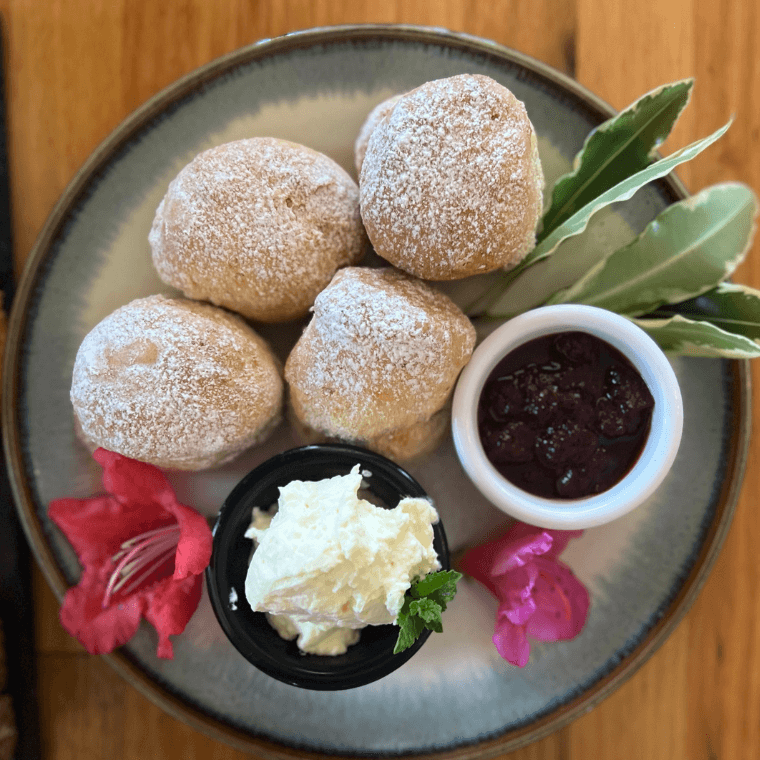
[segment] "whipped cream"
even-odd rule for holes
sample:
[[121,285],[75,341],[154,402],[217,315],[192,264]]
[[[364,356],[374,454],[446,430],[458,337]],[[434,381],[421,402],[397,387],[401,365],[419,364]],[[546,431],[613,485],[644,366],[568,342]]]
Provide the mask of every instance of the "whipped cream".
[[433,526],[438,520],[438,514],[429,501],[419,498],[403,498],[394,509],[379,508],[358,496],[362,483],[360,468],[357,464],[349,474],[314,482],[294,481],[281,488],[276,515],[254,507],[252,524],[245,535],[255,541],[257,546],[248,569],[245,588],[246,597],[253,610],[267,612],[269,621],[283,638],[298,638],[298,646],[303,651],[317,654],[341,654],[358,639],[358,630],[364,626],[395,623],[406,593],[414,579],[441,568],[433,544]]

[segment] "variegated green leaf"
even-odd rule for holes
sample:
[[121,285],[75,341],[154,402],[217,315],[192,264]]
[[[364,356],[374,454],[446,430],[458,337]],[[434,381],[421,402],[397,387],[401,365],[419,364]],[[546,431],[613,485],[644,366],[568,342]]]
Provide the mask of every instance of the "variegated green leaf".
[[727,278],[744,258],[751,244],[758,207],[756,197],[750,188],[737,182],[711,186],[693,197],[669,206],[633,241],[597,264],[573,285],[551,297],[547,303],[581,302],[633,316],[647,314],[664,304],[682,301],[705,293]]
[[747,337],[728,332],[707,321],[694,321],[678,314],[666,319],[646,318],[632,320],[652,337],[665,352],[698,357],[745,359],[760,357],[760,343]]
[[760,341],[760,291],[743,285],[731,283],[721,283],[718,287],[698,297],[677,304],[665,305],[648,316],[652,318],[669,318],[677,314],[690,320],[708,322],[725,331],[737,335],[741,335],[754,341]]
[[694,80],[688,79],[663,86],[643,96],[627,108],[592,131],[575,159],[573,170],[557,180],[552,192],[551,204],[544,214],[539,242],[581,208],[625,178],[631,176],[651,163],[657,148],[668,135],[689,99]]
[[598,211],[612,203],[620,202],[629,199],[643,186],[668,174],[679,165],[693,158],[722,136],[732,123],[728,123],[706,138],[695,142],[656,162],[618,183],[576,212],[533,249],[515,270],[521,270],[550,255],[563,240],[583,232],[592,216]]

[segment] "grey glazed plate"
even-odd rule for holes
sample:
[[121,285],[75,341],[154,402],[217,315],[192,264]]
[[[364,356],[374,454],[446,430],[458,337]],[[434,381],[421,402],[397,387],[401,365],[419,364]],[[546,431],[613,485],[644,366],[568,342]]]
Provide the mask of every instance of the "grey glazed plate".
[[[673,362],[684,396],[685,428],[679,457],[662,487],[644,507],[610,525],[586,531],[563,555],[592,593],[592,605],[586,629],[572,642],[534,646],[528,667],[517,670],[501,660],[490,642],[496,603],[484,590],[467,581],[445,616],[445,634],[432,636],[417,656],[385,679],[349,692],[309,692],[278,683],[246,663],[223,636],[205,595],[185,634],[175,640],[175,660],[156,660],[154,633],[147,626],[109,662],[165,710],[215,737],[265,757],[340,755],[409,756],[441,752],[448,758],[487,757],[506,752],[557,729],[607,696],[659,646],[696,596],[726,535],[742,478],[749,433],[748,363],[677,358]],[[103,316],[134,298],[166,290],[152,271],[147,236],[155,209],[171,179],[198,151],[250,135],[272,135],[300,142],[327,153],[353,173],[352,145],[363,119],[377,102],[428,80],[465,72],[486,74],[508,86],[525,104],[538,133],[548,187],[568,166],[589,131],[613,111],[570,79],[532,60],[485,41],[440,30],[371,26],[314,30],[262,42],[211,63],[162,92],[124,122],[93,155],[69,187],[42,232],[14,305],[3,395],[5,447],[19,511],[40,564],[58,597],[78,578],[78,563],[68,544],[47,518],[47,502],[63,495],[89,495],[99,490],[99,472],[74,436],[68,393],[74,356],[82,338]],[[674,181],[664,181],[599,215],[582,238],[564,247],[519,295],[537,301],[548,283],[568,277],[569,266],[588,267],[588,257],[630,239],[665,206],[685,193]],[[410,469],[439,507],[453,553],[503,525],[504,515],[486,502],[466,480],[448,440],[434,455]],[[181,498],[211,517],[243,474],[271,455],[301,443],[284,424],[266,444],[218,471],[170,476]],[[303,325],[295,324],[262,330],[284,358]],[[481,285],[468,279],[447,289],[464,304]]]

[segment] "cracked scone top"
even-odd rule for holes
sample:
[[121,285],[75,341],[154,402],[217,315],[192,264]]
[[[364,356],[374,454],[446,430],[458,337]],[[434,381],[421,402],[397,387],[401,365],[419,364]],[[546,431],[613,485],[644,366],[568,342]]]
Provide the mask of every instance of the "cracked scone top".
[[88,443],[161,467],[186,470],[196,470],[222,464],[265,437],[280,418],[283,389],[280,367],[265,341],[238,317],[211,305],[157,295],[130,302],[101,321],[85,338],[77,352],[70,396],[81,432]]
[[[394,436],[404,438],[410,429],[434,427],[432,419],[446,403],[460,371],[470,358],[475,342],[475,331],[469,320],[450,299],[430,286],[395,269],[346,268],[337,272],[331,284],[316,298],[313,317],[288,358],[285,369],[292,409],[298,421],[323,434],[377,448],[373,444]],[[407,457],[414,456],[417,450],[399,451]],[[410,448],[426,444],[419,441]]]
[[337,163],[323,154],[299,144],[274,138],[258,137],[227,143],[202,152],[185,167],[171,183],[156,212],[149,238],[154,265],[162,280],[192,298],[210,302],[262,322],[279,322],[303,316],[339,267],[359,262],[367,244],[359,213],[357,185]]
[[360,202],[363,222],[375,251],[395,266],[426,280],[452,280],[515,265],[535,246],[535,232],[542,209],[543,175],[538,153],[536,136],[524,106],[510,91],[487,76],[465,74],[426,83],[399,98],[382,116],[369,137],[360,174]]

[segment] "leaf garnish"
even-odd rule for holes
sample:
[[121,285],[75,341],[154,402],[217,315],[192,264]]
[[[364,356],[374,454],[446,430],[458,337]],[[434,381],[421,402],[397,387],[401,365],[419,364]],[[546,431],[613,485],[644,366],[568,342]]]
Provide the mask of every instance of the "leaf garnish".
[[[759,201],[749,188],[737,182],[713,186],[666,209],[634,240],[591,264],[585,273],[576,266],[573,283],[536,290],[535,279],[527,278],[525,290],[534,299],[520,297],[510,312],[508,295],[528,268],[552,255],[563,242],[586,231],[592,217],[606,206],[629,199],[643,186],[665,175],[709,146],[725,133],[731,121],[711,135],[651,164],[657,147],[666,138],[689,99],[693,80],[682,80],[649,93],[590,133],[575,159],[573,170],[556,181],[536,247],[516,267],[498,274],[466,310],[472,319],[507,319],[535,306],[570,302],[589,304],[621,313],[648,332],[664,350],[683,355],[742,359],[760,356],[760,291],[726,282],[751,247]],[[570,254],[572,246],[561,249]]]
[[[612,204],[630,199],[637,191],[647,184],[668,174],[679,165],[695,157],[723,135],[731,125],[731,120],[714,133],[677,151],[666,158],[657,161],[623,180],[588,203],[557,227],[546,237],[515,267],[501,276],[499,280],[473,302],[473,308],[485,302],[485,314],[497,316],[490,310],[505,290],[517,280],[527,268],[551,255],[562,242],[585,231],[592,216],[602,209]],[[470,314],[472,319],[481,314]]]
[[415,580],[405,595],[404,602],[396,620],[400,630],[393,654],[402,652],[414,643],[425,628],[437,632],[442,632],[442,623],[441,616],[456,593],[456,583],[461,579],[462,574],[453,570],[430,573],[421,580]]
[[575,159],[573,170],[557,180],[553,189],[551,203],[544,215],[539,242],[582,207],[619,182],[644,168],[653,160],[656,149],[666,139],[689,99],[694,80],[687,79],[666,85],[644,95],[624,110],[592,131]]
[[730,283],[721,283],[718,287],[699,297],[676,304],[666,305],[654,312],[634,321],[645,330],[668,352],[693,356],[735,358],[752,358],[760,356],[760,291],[741,285]]
[[398,614],[397,623],[399,627],[399,634],[393,652],[395,654],[399,653],[412,646],[422,632],[425,626],[424,622],[421,617],[411,616],[403,611]]
[[421,598],[410,603],[410,614],[424,621],[425,626],[437,632],[442,632],[441,614],[443,610],[437,602],[429,598]]
[[586,228],[591,217],[602,208],[613,203],[628,200],[643,186],[668,174],[679,165],[695,157],[722,136],[733,122],[729,121],[722,127],[707,137],[697,141],[652,164],[621,181],[585,205],[555,229],[525,257],[518,267],[522,270],[551,254],[563,240],[583,232]]
[[632,321],[647,332],[665,352],[693,357],[747,359],[760,357],[760,340],[753,340],[742,335],[730,333],[707,321],[695,321],[679,315],[664,319],[651,318],[633,319]]
[[702,296],[681,303],[664,306],[646,317],[655,318],[668,318],[677,314],[687,319],[708,322],[725,331],[738,335],[742,335],[755,341],[760,340],[760,291],[743,285],[732,283],[721,283],[718,287]]
[[599,262],[571,286],[551,296],[545,304],[582,303],[612,310],[624,315],[637,316],[651,312],[664,304],[679,302],[705,293],[730,276],[745,257],[751,245],[758,206],[756,197],[750,188],[739,183],[725,183],[710,187],[696,195],[669,206],[633,241]]

